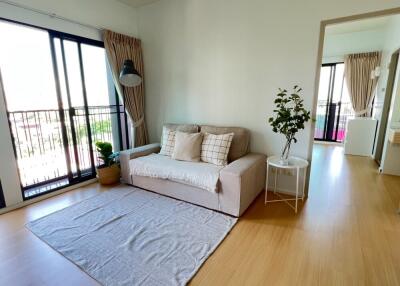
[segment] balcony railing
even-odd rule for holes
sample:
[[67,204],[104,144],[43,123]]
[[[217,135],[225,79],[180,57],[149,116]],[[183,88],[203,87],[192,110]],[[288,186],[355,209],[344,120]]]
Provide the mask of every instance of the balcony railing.
[[354,112],[351,103],[328,104],[324,102],[319,102],[317,106],[317,111],[315,129],[314,138],[318,140],[324,140],[342,142],[345,140],[346,132],[346,125],[348,119],[354,117]]
[[[68,175],[68,170],[66,162],[66,155],[68,153],[72,174],[90,172],[92,166],[91,161],[85,107],[78,107],[73,109],[63,110],[64,122],[60,120],[60,110],[48,110],[16,111],[8,112],[10,124],[20,176],[21,184],[24,189],[40,185],[44,183],[58,182],[66,179]],[[121,117],[124,113],[123,106],[92,106],[88,108],[88,118],[90,122],[91,140],[93,144],[98,141],[120,142],[121,134]],[[65,124],[67,142],[63,139],[62,124]],[[95,164],[101,163],[96,159]],[[94,158],[98,157],[94,153]]]

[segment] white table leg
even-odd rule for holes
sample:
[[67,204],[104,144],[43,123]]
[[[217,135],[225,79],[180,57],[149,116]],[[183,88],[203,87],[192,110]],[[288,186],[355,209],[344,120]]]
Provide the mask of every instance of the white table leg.
[[303,180],[303,184],[302,199],[301,197],[302,201],[304,201],[305,191],[306,177],[307,171],[307,167],[304,168]]
[[275,172],[274,187],[274,193],[276,193],[277,184],[277,180],[278,168],[274,168]]
[[297,173],[296,184],[296,193],[295,208],[295,213],[297,213],[298,205],[298,200],[299,184],[299,169],[297,166],[296,171],[297,169],[296,175]]
[[267,162],[266,177],[265,193],[265,206],[267,203],[268,188],[269,172],[269,165]]

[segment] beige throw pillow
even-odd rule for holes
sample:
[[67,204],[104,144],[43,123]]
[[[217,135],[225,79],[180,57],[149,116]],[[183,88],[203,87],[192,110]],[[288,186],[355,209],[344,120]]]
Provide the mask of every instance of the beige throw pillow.
[[177,131],[175,135],[175,143],[172,155],[173,159],[185,161],[192,161],[196,162],[200,161],[201,148],[202,142],[203,137],[201,133],[188,133]]
[[163,129],[161,143],[161,149],[159,153],[159,154],[169,156],[171,156],[173,152],[175,143],[175,137],[176,131],[170,129],[164,126]]
[[227,158],[234,134],[234,133],[223,134],[219,135],[211,134],[206,132],[204,135],[201,150],[201,161],[206,162],[221,166],[225,166],[227,163]]

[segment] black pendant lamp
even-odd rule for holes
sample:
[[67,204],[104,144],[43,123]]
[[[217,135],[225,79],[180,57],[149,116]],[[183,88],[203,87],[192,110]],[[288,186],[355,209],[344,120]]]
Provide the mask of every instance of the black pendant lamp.
[[120,73],[119,80],[122,85],[129,87],[133,87],[137,86],[142,82],[142,78],[138,72],[134,67],[133,61],[131,60],[125,60],[122,68]]

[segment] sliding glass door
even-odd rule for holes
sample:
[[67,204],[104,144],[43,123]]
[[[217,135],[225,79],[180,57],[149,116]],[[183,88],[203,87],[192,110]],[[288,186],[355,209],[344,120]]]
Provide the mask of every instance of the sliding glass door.
[[345,138],[347,118],[354,116],[345,80],[344,79],[344,63],[335,63],[333,64],[324,64],[321,69],[317,109],[316,125],[315,129],[314,138],[318,140],[338,142],[343,142]]
[[68,172],[66,163],[64,143],[66,139],[62,135],[63,131],[57,98],[56,82],[54,77],[52,57],[48,31],[0,21],[0,32],[3,40],[0,44],[0,66],[2,74],[9,121],[20,178],[21,185],[24,190],[28,188],[34,189],[46,183],[54,187],[68,184],[67,176]]
[[34,28],[23,25],[0,21],[0,33],[4,40],[0,45],[0,67],[2,71],[10,126],[17,159],[24,198],[28,198],[95,177],[95,168],[98,163],[94,143],[99,140],[112,142],[117,151],[129,146],[123,144],[123,138],[127,140],[127,135],[122,127],[126,122],[125,112],[119,102],[108,69],[103,43],[58,32]]
[[86,177],[93,177],[95,173],[93,146],[88,109],[85,79],[83,68],[82,52],[81,43],[51,34],[51,47],[55,56],[54,66],[56,70],[55,74],[58,79],[58,84],[59,94],[58,98],[60,109],[60,117],[63,117],[66,141],[66,151],[69,181],[81,181]]

